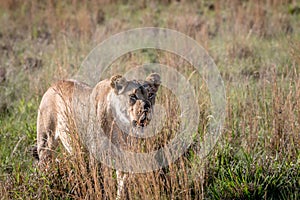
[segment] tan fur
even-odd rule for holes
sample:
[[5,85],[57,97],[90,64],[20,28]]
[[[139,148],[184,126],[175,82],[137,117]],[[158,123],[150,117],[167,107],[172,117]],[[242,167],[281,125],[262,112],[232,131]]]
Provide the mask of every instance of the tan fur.
[[[37,150],[40,166],[48,162],[51,158],[59,139],[67,150],[72,154],[72,145],[70,141],[70,130],[76,130],[83,139],[94,132],[89,132],[87,127],[91,124],[99,124],[105,134],[113,134],[112,141],[116,135],[122,134],[122,126],[128,126],[131,124],[136,127],[148,126],[152,116],[152,109],[155,102],[155,95],[160,84],[160,76],[157,74],[150,74],[145,81],[128,81],[120,75],[113,76],[110,80],[107,79],[100,82],[93,88],[81,82],[70,80],[60,81],[49,88],[43,96],[38,112],[37,125]],[[121,140],[115,140],[120,143],[127,141]],[[95,118],[95,122],[90,120]],[[118,187],[118,193],[120,192]]]
[[[86,130],[83,126],[90,123],[88,116],[92,115],[99,123],[104,132],[107,133],[112,130],[111,126],[114,120],[114,115],[124,119],[122,123],[128,120],[130,123],[135,122],[137,126],[147,126],[151,120],[152,112],[152,108],[155,102],[155,95],[160,84],[160,78],[158,74],[150,74],[145,81],[128,81],[120,75],[113,76],[110,80],[104,80],[100,82],[93,88],[81,82],[70,80],[61,81],[50,87],[44,95],[41,102],[38,113],[37,126],[37,151],[40,162],[47,160],[51,157],[53,151],[57,145],[57,141],[59,138],[69,152],[71,151],[71,145],[68,139],[68,132],[71,128],[74,130],[74,124],[70,124],[70,121],[75,122],[76,128],[80,129],[83,134]],[[135,100],[133,105],[129,104],[130,100],[130,96],[134,96]],[[114,128],[114,133],[119,133],[118,128]],[[154,97],[149,97],[152,93]],[[146,107],[147,112],[144,111]]]

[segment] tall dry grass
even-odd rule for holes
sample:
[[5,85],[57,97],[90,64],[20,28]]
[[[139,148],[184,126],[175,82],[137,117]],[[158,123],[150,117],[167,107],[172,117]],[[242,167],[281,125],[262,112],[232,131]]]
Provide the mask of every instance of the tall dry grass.
[[[225,83],[227,95],[227,116],[222,136],[217,145],[206,159],[199,160],[197,153],[201,139],[206,130],[209,112],[209,99],[204,82],[199,82],[200,76],[192,76],[190,82],[195,83],[201,111],[200,115],[199,136],[184,155],[167,167],[150,173],[129,175],[126,196],[130,199],[299,199],[299,131],[300,118],[299,85],[299,36],[298,15],[289,13],[289,7],[296,8],[298,2],[277,0],[267,1],[152,1],[144,1],[137,3],[130,1],[51,1],[47,2],[37,1],[26,2],[12,0],[0,2],[1,15],[0,46],[0,65],[6,69],[6,80],[0,83],[1,134],[0,143],[1,156],[0,191],[0,199],[55,199],[114,199],[116,195],[116,171],[96,162],[75,138],[75,154],[69,155],[62,146],[56,151],[57,160],[52,163],[48,172],[39,171],[33,166],[29,148],[35,143],[35,118],[38,104],[42,94],[51,83],[64,78],[69,78],[75,73],[84,58],[95,45],[115,33],[132,28],[143,26],[162,26],[178,30],[192,37],[210,53],[216,62]],[[173,67],[181,72],[187,79],[192,74],[193,68],[176,56],[158,51],[126,54],[114,63],[115,66],[124,66],[124,71],[148,61],[156,61]],[[147,144],[149,149],[167,143],[173,136],[177,118],[169,118],[161,138],[151,141]],[[158,98],[159,103],[163,103],[172,117],[178,112],[176,100],[166,89],[161,89]],[[112,70],[106,75],[116,72]]]

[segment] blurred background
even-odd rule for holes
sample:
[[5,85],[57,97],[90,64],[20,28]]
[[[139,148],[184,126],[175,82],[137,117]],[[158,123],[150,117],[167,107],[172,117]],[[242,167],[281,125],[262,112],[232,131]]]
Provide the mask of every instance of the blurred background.
[[[131,175],[128,198],[135,199],[298,199],[300,195],[300,82],[299,78],[300,50],[300,2],[295,0],[202,0],[143,0],[139,1],[129,0],[72,0],[60,1],[56,0],[42,1],[0,0],[0,199],[31,199],[60,198],[75,199],[88,197],[92,199],[99,198],[115,199],[116,191],[115,171],[108,169],[104,170],[109,180],[93,176],[87,165],[86,172],[82,176],[82,170],[75,161],[64,161],[50,173],[42,175],[35,170],[31,150],[36,138],[36,119],[39,102],[46,89],[57,80],[71,78],[79,68],[82,61],[95,46],[114,34],[134,28],[147,27],[162,27],[177,30],[193,38],[207,50],[219,69],[225,85],[227,96],[227,116],[221,140],[205,161],[197,159],[198,139],[182,157],[168,168],[148,174]],[[152,50],[128,53],[116,61],[115,65],[124,65],[124,70],[148,62],[157,62],[173,66],[188,77],[193,73],[189,64],[168,53]],[[201,138],[207,128],[209,98],[199,94],[201,116],[198,134]],[[159,98],[169,106],[174,102],[161,91]],[[168,124],[169,132],[177,125]],[[97,188],[97,181],[102,182],[103,188]],[[200,83],[198,90],[205,90]]]

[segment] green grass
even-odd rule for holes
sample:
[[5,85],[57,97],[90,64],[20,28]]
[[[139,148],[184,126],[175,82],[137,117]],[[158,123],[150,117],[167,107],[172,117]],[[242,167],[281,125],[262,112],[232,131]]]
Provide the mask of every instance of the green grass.
[[215,164],[211,170],[215,172],[212,175],[208,189],[208,196],[214,199],[230,199],[234,198],[239,199],[295,199],[299,198],[299,165],[295,162],[289,162],[288,159],[283,161],[279,161],[264,154],[263,151],[255,151],[255,153],[248,153],[243,150],[243,148],[235,149],[231,146],[225,146],[220,150],[224,154],[220,155],[217,155],[217,159],[213,161]]
[[[0,83],[0,199],[75,199],[89,197],[93,199],[104,197],[111,199],[116,197],[116,179],[114,170],[101,166],[93,167],[90,163],[86,153],[82,153],[81,160],[76,160],[76,156],[69,155],[61,148],[57,154],[59,162],[54,163],[47,173],[37,170],[31,152],[36,136],[36,121],[38,106],[43,94],[50,85],[59,79],[70,78],[74,75],[85,57],[97,44],[115,33],[132,28],[148,26],[168,27],[182,32],[192,37],[205,47],[217,64],[225,84],[227,96],[227,115],[222,136],[213,151],[204,159],[200,160],[196,153],[199,147],[198,139],[183,156],[170,166],[152,173],[131,175],[129,187],[129,196],[134,199],[300,199],[300,120],[300,83],[299,79],[300,51],[300,14],[291,14],[290,10],[300,5],[275,0],[273,5],[261,3],[257,6],[254,2],[246,1],[215,2],[211,1],[163,2],[140,2],[115,0],[110,3],[95,0],[88,3],[72,1],[49,3],[34,1],[24,3],[9,1],[0,4],[0,67],[6,68],[6,80]],[[133,65],[156,61],[172,65],[187,77],[192,72],[192,68],[175,56],[155,50],[146,50],[125,55],[113,64],[123,66],[125,71]],[[202,106],[199,133],[199,138],[206,131],[208,108],[206,103]],[[104,21],[98,24],[96,19],[99,8],[104,11]],[[170,101],[174,105],[171,97],[161,95],[161,102]],[[200,96],[206,92],[201,90],[199,99],[204,101],[208,98]],[[36,65],[27,64],[31,59]],[[103,174],[95,175],[99,170]],[[173,133],[171,129],[166,135]]]

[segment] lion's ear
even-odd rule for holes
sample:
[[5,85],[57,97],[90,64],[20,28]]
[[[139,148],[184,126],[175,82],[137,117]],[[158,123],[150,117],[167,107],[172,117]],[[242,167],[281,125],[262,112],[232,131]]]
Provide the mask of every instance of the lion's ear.
[[159,74],[157,73],[151,73],[146,79],[146,81],[150,82],[154,86],[156,91],[155,91],[156,93],[161,83],[161,79]]
[[116,75],[112,76],[110,80],[111,82],[110,81],[110,86],[115,90],[113,91],[117,94],[121,94],[124,91],[128,84],[127,80],[121,75]]

